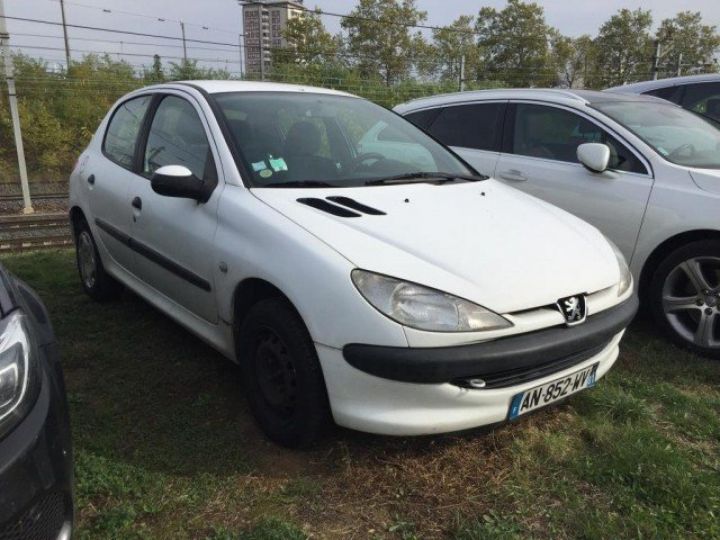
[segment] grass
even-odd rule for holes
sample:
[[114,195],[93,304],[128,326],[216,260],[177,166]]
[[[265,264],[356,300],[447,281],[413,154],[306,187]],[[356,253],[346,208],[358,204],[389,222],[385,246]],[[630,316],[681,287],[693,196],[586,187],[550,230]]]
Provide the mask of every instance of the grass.
[[254,425],[241,394],[237,371],[229,362],[132,294],[102,306],[82,295],[70,251],[13,255],[2,262],[41,293],[49,309],[62,349],[70,402],[76,465],[78,538],[165,538],[236,539],[359,538],[400,539],[454,537],[469,540],[495,538],[720,538],[720,363],[704,360],[666,344],[641,320],[627,334],[618,363],[598,387],[520,421],[494,430],[436,437],[393,439],[339,430],[312,451],[291,452],[268,443]]

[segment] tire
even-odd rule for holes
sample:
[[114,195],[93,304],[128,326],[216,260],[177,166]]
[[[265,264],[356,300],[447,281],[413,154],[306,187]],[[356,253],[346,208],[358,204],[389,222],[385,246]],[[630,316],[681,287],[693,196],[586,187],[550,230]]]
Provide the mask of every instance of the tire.
[[244,386],[251,410],[259,426],[270,439],[279,444],[291,448],[308,447],[318,440],[330,424],[330,415],[325,383],[314,345],[302,320],[289,303],[281,298],[270,298],[259,301],[251,308],[238,332],[238,355],[243,373]]
[[107,273],[100,258],[96,243],[87,223],[83,221],[77,229],[75,238],[76,246],[76,261],[81,284],[86,294],[97,301],[102,302],[116,298],[122,291],[122,285]]
[[651,279],[648,299],[653,318],[666,335],[677,344],[698,354],[715,359],[720,359],[720,240],[703,240],[690,243],[677,249],[671,253],[659,264]]

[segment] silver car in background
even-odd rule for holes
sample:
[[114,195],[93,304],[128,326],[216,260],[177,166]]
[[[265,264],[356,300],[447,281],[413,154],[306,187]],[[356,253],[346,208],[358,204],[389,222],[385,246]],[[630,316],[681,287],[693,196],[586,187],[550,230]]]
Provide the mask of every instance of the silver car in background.
[[645,81],[611,88],[605,91],[649,95],[665,99],[697,114],[713,122],[716,126],[720,128],[720,74],[706,74]]
[[415,100],[394,109],[453,149],[478,170],[571,212],[599,228],[618,245],[630,263],[642,299],[664,332],[678,343],[704,355],[720,358],[720,147],[720,131],[704,119],[662,99],[638,95],[595,91],[521,89],[466,92]]

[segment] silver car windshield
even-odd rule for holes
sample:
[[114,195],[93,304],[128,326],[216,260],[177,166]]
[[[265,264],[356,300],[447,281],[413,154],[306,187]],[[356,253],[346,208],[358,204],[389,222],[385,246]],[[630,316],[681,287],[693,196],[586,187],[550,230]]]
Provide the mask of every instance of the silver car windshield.
[[443,146],[406,120],[379,106],[360,98],[314,93],[286,92],[233,92],[212,95],[220,109],[242,162],[241,170],[246,170],[254,187],[288,187],[292,186],[315,187],[343,187],[363,185],[374,180],[420,173],[427,175],[436,172],[448,175],[472,175],[473,171]]
[[690,167],[720,169],[720,131],[709,122],[694,114],[678,107],[661,103],[625,102],[609,102],[593,103],[594,107],[624,126],[638,136],[664,158],[673,163]]

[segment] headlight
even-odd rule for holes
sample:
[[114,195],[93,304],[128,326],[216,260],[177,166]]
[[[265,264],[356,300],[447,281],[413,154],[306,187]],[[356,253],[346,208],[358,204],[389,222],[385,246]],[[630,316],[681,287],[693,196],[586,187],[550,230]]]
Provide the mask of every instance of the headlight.
[[442,332],[463,332],[500,329],[512,326],[510,322],[499,315],[478,305],[446,293],[409,282],[362,270],[356,269],[351,273],[352,281],[366,300],[383,314],[401,324],[423,330]]
[[32,404],[35,393],[37,380],[34,376],[33,358],[35,354],[35,347],[30,336],[24,315],[20,311],[16,311],[0,323],[0,435],[2,435],[23,417]]
[[618,247],[610,240],[606,238],[607,241],[613,249],[619,266],[620,278],[618,284],[618,297],[623,296],[632,285],[632,275],[624,256]]

